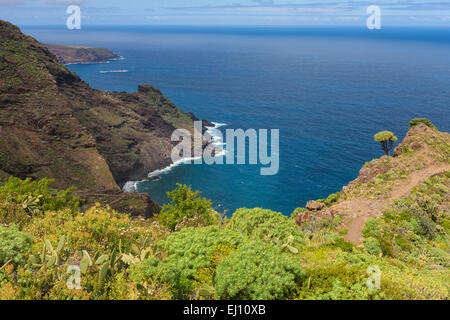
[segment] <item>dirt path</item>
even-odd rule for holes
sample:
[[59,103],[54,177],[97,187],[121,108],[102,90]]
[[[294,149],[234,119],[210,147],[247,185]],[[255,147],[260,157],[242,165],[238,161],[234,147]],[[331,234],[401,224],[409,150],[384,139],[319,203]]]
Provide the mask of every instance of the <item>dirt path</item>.
[[439,166],[435,165],[422,170],[411,173],[405,183],[400,185],[394,186],[391,192],[391,197],[386,199],[372,200],[359,199],[353,200],[346,200],[337,204],[332,207],[343,215],[345,227],[348,231],[344,238],[349,241],[357,245],[361,244],[361,234],[363,226],[368,219],[376,216],[389,207],[395,199],[401,198],[407,196],[410,192],[412,188],[434,175],[450,170],[450,165],[447,164]]

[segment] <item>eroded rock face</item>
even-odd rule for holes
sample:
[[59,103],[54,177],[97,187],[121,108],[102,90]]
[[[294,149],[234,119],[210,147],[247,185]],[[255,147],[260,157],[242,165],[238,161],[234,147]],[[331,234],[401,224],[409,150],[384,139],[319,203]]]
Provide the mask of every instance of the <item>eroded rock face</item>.
[[332,208],[326,208],[326,209],[319,211],[313,211],[309,210],[302,212],[297,215],[295,220],[297,224],[297,225],[301,226],[303,224],[307,222],[310,222],[314,220],[319,219],[326,217],[330,217],[331,218],[339,214],[339,213],[336,209]]
[[317,211],[321,210],[326,206],[323,203],[315,201],[310,201],[306,204],[306,208],[309,210],[313,211]]
[[388,156],[384,156],[379,159],[382,161],[377,161],[365,164],[360,170],[358,178],[349,183],[349,186],[355,185],[357,184],[374,182],[378,174],[383,174],[389,171],[389,167],[385,164],[388,160]]
[[416,151],[425,147],[424,143],[420,141],[417,141],[417,137],[424,137],[437,132],[437,130],[429,127],[423,123],[419,123],[419,124],[410,129],[407,134],[403,141],[395,148],[394,153],[395,156],[400,156],[403,152],[404,147],[407,147],[408,149]]

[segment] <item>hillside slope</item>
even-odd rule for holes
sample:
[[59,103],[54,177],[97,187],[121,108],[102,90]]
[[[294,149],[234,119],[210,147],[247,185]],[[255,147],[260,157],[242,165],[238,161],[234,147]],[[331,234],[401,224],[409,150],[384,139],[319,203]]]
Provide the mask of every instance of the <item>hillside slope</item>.
[[40,178],[46,177],[55,179],[55,187],[61,189],[73,186],[81,190],[98,194],[121,194],[120,189],[127,180],[136,180],[145,178],[148,172],[169,164],[172,145],[170,137],[175,128],[193,128],[193,115],[183,113],[167,98],[161,92],[150,85],[141,85],[136,93],[124,93],[110,92],[93,89],[76,75],[60,64],[55,56],[43,45],[32,38],[21,33],[19,29],[8,22],[0,21],[0,160],[0,178],[8,176]]
[[408,196],[412,189],[429,178],[443,173],[450,170],[450,134],[443,132],[439,132],[436,128],[420,123],[409,130],[406,137],[395,150],[394,157],[376,159],[364,165],[360,171],[359,176],[335,196],[339,199],[315,212],[308,211],[300,213],[297,219],[300,225],[304,221],[306,216],[341,215],[344,219],[342,228],[345,232],[344,238],[356,244],[361,244],[362,229],[369,218],[376,217],[389,208],[395,200]]

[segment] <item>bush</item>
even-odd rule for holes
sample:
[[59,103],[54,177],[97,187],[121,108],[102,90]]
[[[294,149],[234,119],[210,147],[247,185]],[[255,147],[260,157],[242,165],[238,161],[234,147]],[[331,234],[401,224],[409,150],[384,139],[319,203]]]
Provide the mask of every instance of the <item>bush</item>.
[[13,225],[14,226],[6,227],[0,226],[0,267],[9,262],[13,263],[15,265],[21,265],[26,263],[28,254],[30,253],[32,242],[31,236],[26,233],[20,231],[17,226]]
[[[245,243],[245,239],[239,234],[233,231],[220,229],[216,226],[207,226],[209,227],[186,228],[169,236],[165,241],[158,243],[156,250],[160,251],[166,258],[162,260],[154,259],[146,261],[142,264],[141,269],[142,279],[158,280],[169,283],[174,287],[174,296],[181,298],[188,298],[198,286],[203,283],[207,283],[211,284],[215,269],[220,262],[222,258],[241,246]],[[206,272],[210,276],[205,276]]]
[[371,237],[364,239],[364,245],[365,249],[369,254],[374,255],[378,255],[382,253],[382,248],[381,250],[380,242],[376,239],[372,237]]
[[339,237],[333,242],[334,247],[339,248],[343,251],[348,252],[352,252],[354,248],[354,245],[350,242],[341,237]]
[[429,120],[425,118],[415,118],[410,121],[409,126],[411,128],[421,123],[422,123],[431,128],[436,129],[438,128]]
[[197,226],[205,226],[219,223],[221,219],[220,215],[211,208],[211,202],[205,198],[200,198],[200,191],[192,191],[190,185],[189,187],[185,185],[177,184],[178,188],[175,190],[167,193],[168,197],[171,198],[171,203],[164,205],[160,213],[156,217],[157,221],[168,228],[173,231],[176,230],[177,225],[183,222],[184,224],[191,225],[186,219],[191,219],[196,221]]
[[380,236],[380,232],[379,227],[380,229],[379,222],[375,219],[373,218],[369,218],[366,222],[364,227],[362,231],[362,234],[364,238],[372,237],[375,238],[379,238]]
[[221,299],[237,299],[241,300],[246,299],[256,300],[269,299],[287,299],[292,298],[298,288],[306,275],[300,266],[300,261],[298,257],[282,252],[278,249],[258,241],[246,246],[236,251],[224,259],[217,269],[215,279],[215,285],[216,295]]
[[0,187],[0,199],[8,203],[16,204],[21,206],[29,216],[31,216],[44,211],[55,211],[63,209],[69,209],[76,210],[79,206],[79,199],[72,194],[73,188],[61,191],[57,191],[49,188],[49,186],[54,180],[45,178],[38,181],[33,181],[29,178],[24,180],[14,177],[10,177],[4,185]]
[[345,262],[329,262],[329,263],[308,268],[307,271],[308,281],[305,281],[302,287],[298,298],[304,300],[346,300],[355,299],[357,300],[374,298],[366,285],[367,278],[364,273],[364,269],[359,268]]
[[266,241],[270,244],[281,247],[284,244],[289,243],[292,247],[300,248],[303,244],[303,235],[299,232],[295,223],[296,222],[280,213],[265,209],[258,208],[252,209],[240,208],[234,213],[227,226],[227,228],[234,230],[250,238]]
[[449,254],[445,251],[439,248],[434,247],[427,250],[432,259],[436,262],[444,267],[448,268],[450,265],[450,259]]
[[329,206],[339,201],[339,200],[341,196],[341,192],[337,192],[337,193],[330,194],[326,199],[320,199],[316,201],[319,202],[320,202],[326,205],[327,206]]

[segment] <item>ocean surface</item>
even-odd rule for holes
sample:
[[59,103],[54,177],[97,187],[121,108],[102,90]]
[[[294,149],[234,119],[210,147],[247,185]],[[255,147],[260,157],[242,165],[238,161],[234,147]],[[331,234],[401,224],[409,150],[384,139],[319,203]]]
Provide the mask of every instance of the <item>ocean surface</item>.
[[409,120],[415,117],[427,117],[445,132],[450,130],[450,29],[414,28],[389,28],[373,31],[362,28],[246,28],[113,27],[109,28],[85,28],[79,31],[50,28],[23,28],[24,32],[45,43],[50,43],[107,47],[125,59],[102,64],[81,64],[68,66],[95,88],[120,91],[135,91],[140,83],[150,83],[157,87],[180,108],[187,112],[192,111],[197,117],[226,125],[218,129],[280,129],[280,171],[275,176],[260,176],[260,165],[180,165],[165,171],[160,180],[138,183],[138,191],[149,193],[153,199],[162,204],[168,202],[165,193],[175,188],[177,182],[191,185],[212,201],[215,208],[230,215],[239,207],[264,207],[289,215],[296,207],[305,205],[306,201],[325,197],[339,190],[358,175],[359,170],[364,163],[384,154],[373,138],[374,133],[383,130],[391,130],[401,139],[406,135]]

